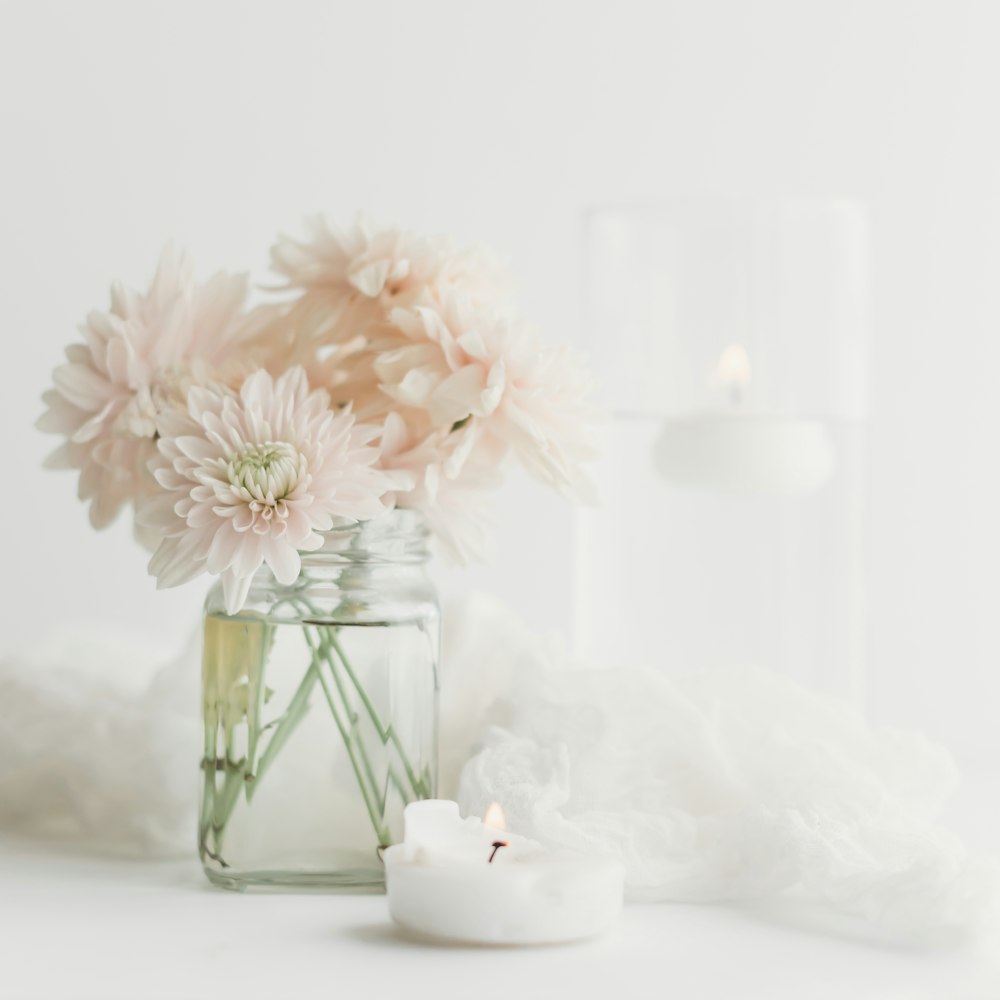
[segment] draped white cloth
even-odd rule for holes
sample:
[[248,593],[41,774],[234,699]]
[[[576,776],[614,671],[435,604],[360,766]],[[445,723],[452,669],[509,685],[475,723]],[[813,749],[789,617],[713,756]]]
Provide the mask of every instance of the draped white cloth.
[[153,858],[189,854],[196,849],[196,800],[202,737],[199,716],[198,652],[194,635],[183,655],[173,659],[136,637],[90,631],[61,634],[33,652],[0,660],[0,828],[104,853]]
[[[608,853],[623,860],[632,899],[701,901],[765,896],[792,891],[825,901],[838,910],[907,931],[980,924],[998,899],[998,863],[974,854],[936,821],[958,778],[949,754],[916,734],[872,727],[848,706],[761,671],[736,670],[682,677],[636,667],[592,669],[571,662],[556,640],[543,641],[497,602],[477,596],[450,608],[446,619],[441,722],[441,795],[457,797],[465,813],[480,815],[494,799],[503,804],[511,829],[548,844]],[[0,660],[0,828],[121,855],[167,856],[193,852],[200,739],[197,641],[174,661],[152,652],[140,640],[89,636],[65,637],[32,654]]]
[[936,821],[959,778],[950,754],[915,733],[872,727],[848,705],[760,670],[729,670],[679,677],[644,668],[586,669],[528,634],[521,621],[490,602],[480,601],[467,608],[450,635],[445,692],[446,779],[464,759],[456,793],[464,813],[481,815],[491,801],[502,802],[510,828],[547,844],[611,854],[625,863],[628,896],[632,899],[702,901],[764,896],[788,891],[825,901],[836,909],[905,932],[980,924],[993,914],[1000,888],[1000,867],[992,857],[976,856]]

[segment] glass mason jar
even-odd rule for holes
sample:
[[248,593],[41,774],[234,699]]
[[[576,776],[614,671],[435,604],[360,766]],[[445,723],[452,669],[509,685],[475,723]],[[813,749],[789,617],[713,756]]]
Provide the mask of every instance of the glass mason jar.
[[407,802],[435,796],[437,749],[437,669],[440,615],[436,594],[426,572],[428,532],[418,512],[399,509],[372,521],[344,523],[327,534],[323,549],[303,555],[300,575],[291,586],[279,585],[266,565],[256,573],[244,609],[234,616],[226,615],[220,583],[209,593],[205,608],[203,667],[204,755],[198,850],[210,881],[225,887],[298,886],[375,892],[385,885],[380,850],[402,837],[402,811]]

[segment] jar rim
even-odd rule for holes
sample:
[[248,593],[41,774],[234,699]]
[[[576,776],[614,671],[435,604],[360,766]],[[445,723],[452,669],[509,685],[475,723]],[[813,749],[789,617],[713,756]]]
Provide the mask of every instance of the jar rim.
[[331,562],[425,562],[429,555],[428,545],[430,533],[426,518],[421,511],[409,508],[394,508],[374,518],[359,520],[336,518],[331,529],[320,533],[324,543],[319,549],[301,554],[303,566],[327,564]]

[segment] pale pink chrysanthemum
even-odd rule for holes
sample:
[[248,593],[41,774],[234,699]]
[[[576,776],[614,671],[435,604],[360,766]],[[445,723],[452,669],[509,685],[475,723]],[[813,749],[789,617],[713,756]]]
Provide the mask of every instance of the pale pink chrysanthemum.
[[380,468],[409,474],[412,480],[409,489],[396,491],[394,500],[397,507],[419,510],[423,514],[432,535],[449,558],[458,564],[485,558],[491,523],[485,492],[499,485],[502,450],[478,447],[474,428],[428,430],[427,413],[403,410],[389,412],[384,421],[380,443]]
[[246,378],[238,393],[223,386],[190,388],[185,409],[167,410],[159,417],[159,460],[154,474],[164,493],[144,504],[139,516],[150,529],[160,531],[162,539],[148,566],[162,588],[177,585],[203,572],[222,576],[227,611],[232,615],[242,607],[254,573],[265,562],[281,584],[292,584],[300,571],[300,552],[314,550],[324,543],[320,533],[333,527],[334,518],[366,519],[385,512],[384,494],[399,485],[398,480],[374,467],[379,451],[368,444],[380,433],[377,427],[357,424],[349,411],[334,412],[325,390],[310,391],[304,370],[295,366],[276,379],[263,369]]
[[67,439],[47,460],[47,467],[79,469],[79,498],[90,502],[89,518],[96,529],[109,525],[127,503],[137,503],[155,487],[147,467],[154,452],[158,411],[182,394],[193,380],[224,379],[240,363],[239,348],[246,335],[245,308],[249,288],[247,276],[219,273],[200,286],[195,283],[189,259],[169,246],[164,250],[149,291],[140,294],[117,284],[112,288],[109,311],[92,310],[81,329],[85,341],[66,348],[67,361],[54,371],[55,387],[43,395],[48,408],[37,423],[42,430],[65,435]]
[[469,430],[492,449],[509,449],[531,473],[547,484],[572,495],[587,497],[592,489],[582,464],[593,457],[592,411],[588,401],[592,382],[581,360],[569,349],[548,347],[522,325],[498,313],[452,296],[442,303],[431,302],[391,312],[390,322],[404,337],[403,345],[381,353],[374,365],[382,390],[400,406],[425,411],[432,426],[447,428],[469,421]]
[[284,279],[283,288],[301,294],[290,315],[299,328],[298,338],[321,344],[335,343],[365,334],[371,326],[380,324],[393,308],[411,305],[427,296],[442,298],[456,289],[469,299],[499,299],[508,282],[497,260],[482,248],[458,250],[447,236],[428,237],[393,228],[376,228],[360,218],[345,230],[318,216],[306,220],[307,238],[301,241],[283,235],[272,249],[272,266]]
[[375,362],[381,353],[403,343],[401,334],[386,323],[368,326],[368,333],[334,343],[323,342],[322,334],[307,322],[307,316],[293,305],[268,305],[266,322],[259,326],[255,340],[255,361],[276,376],[295,364],[305,369],[310,385],[327,390],[335,407],[350,406],[360,422],[380,422],[395,404],[381,389],[374,368]]

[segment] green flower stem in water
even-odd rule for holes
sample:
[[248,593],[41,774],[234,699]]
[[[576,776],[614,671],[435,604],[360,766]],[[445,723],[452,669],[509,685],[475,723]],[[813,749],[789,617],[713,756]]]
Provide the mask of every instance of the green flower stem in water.
[[263,709],[267,696],[267,690],[265,682],[265,666],[273,645],[274,637],[274,626],[265,621],[263,625],[263,638],[258,648],[259,654],[255,668],[248,670],[248,690],[247,707],[248,741],[246,765],[246,774],[250,776],[251,783],[256,772],[257,748],[262,729]]
[[[326,626],[316,626],[320,636],[320,645],[324,652],[324,659],[348,715],[352,737],[356,739],[361,753],[361,761],[369,780],[372,792],[380,807],[380,815],[384,814],[385,804],[385,794],[379,794],[378,783],[365,748],[359,725],[360,720],[358,714],[351,706],[351,702],[331,653],[331,645],[340,650],[339,645],[336,641],[336,627]],[[407,790],[396,769],[389,760],[387,767],[389,779],[405,801],[412,801],[412,793]],[[374,722],[376,730],[383,744],[387,746],[387,739],[376,715]],[[404,756],[404,768],[411,770]],[[360,688],[358,688],[366,700],[368,695]]]
[[218,722],[213,713],[206,712],[205,725],[205,746],[206,750],[202,763],[204,776],[203,789],[202,823],[199,832],[199,845],[204,852],[209,853],[208,842],[208,834],[213,824],[216,784],[217,732]]
[[[374,784],[374,775],[363,746],[357,738],[356,726],[352,725],[350,732],[342,720],[326,678],[320,672],[319,680],[337,727],[340,732],[372,823],[380,844],[384,846],[390,842],[388,833],[381,819],[381,815],[373,798],[374,789],[369,789],[359,763],[359,755],[364,761],[364,766],[370,781]],[[313,663],[318,665],[321,645],[314,646],[307,632],[307,640],[314,652]]]
[[[228,819],[244,785],[244,777],[246,769],[246,758],[237,758],[235,751],[235,731],[231,728],[227,733],[226,756],[226,774],[222,798],[222,816]],[[217,818],[216,825],[217,836],[221,834],[222,825]]]
[[314,655],[303,677],[284,714],[273,724],[274,730],[262,754],[256,771],[248,771],[246,778],[246,796],[249,803],[268,768],[304,717],[309,708],[309,697],[319,677],[319,665]]
[[[281,601],[318,620],[302,626],[303,635],[311,653],[309,665],[285,712],[277,719],[262,725],[264,706],[268,696],[265,667],[274,639],[274,625],[263,621],[253,622],[262,629],[250,644],[250,662],[246,671],[245,714],[247,729],[247,750],[245,758],[236,759],[234,737],[238,716],[206,701],[206,752],[204,761],[204,818],[200,835],[201,850],[225,867],[221,854],[223,835],[242,788],[249,805],[269,768],[308,712],[311,693],[318,682],[342,739],[379,843],[386,846],[391,838],[384,822],[385,790],[381,792],[359,726],[360,720],[341,677],[342,670],[356,693],[383,746],[392,745],[405,771],[405,781],[389,761],[387,778],[406,802],[431,795],[430,774],[417,775],[393,726],[384,724],[338,639],[340,626],[320,623],[323,616],[301,595]],[[216,682],[220,675],[230,682],[234,664],[220,662],[233,652],[222,646],[212,664]],[[220,723],[227,740],[223,768],[225,776],[221,793],[216,786],[219,767],[217,735]],[[261,750],[262,738],[268,729],[273,731]],[[214,852],[208,848],[211,833]]]
[[339,626],[321,623],[323,616],[303,595],[286,599],[301,613],[306,613],[311,617],[316,628],[322,630],[321,641],[325,659],[336,682],[344,704],[352,716],[356,718],[350,710],[350,701],[338,678],[338,673],[330,654],[331,647],[337,656],[360,699],[383,745],[392,744],[396,751],[405,770],[410,790],[406,791],[394,771],[390,768],[390,776],[406,801],[428,798],[431,794],[430,774],[417,775],[392,724],[385,725],[352,666],[338,638]]
[[414,795],[418,799],[427,798],[430,794],[430,783],[427,776],[419,777],[411,765],[396,731],[391,723],[387,726],[382,723],[378,713],[353,669],[347,656],[337,638],[335,630],[331,630],[330,642],[360,698],[383,744],[393,743],[402,763]]

